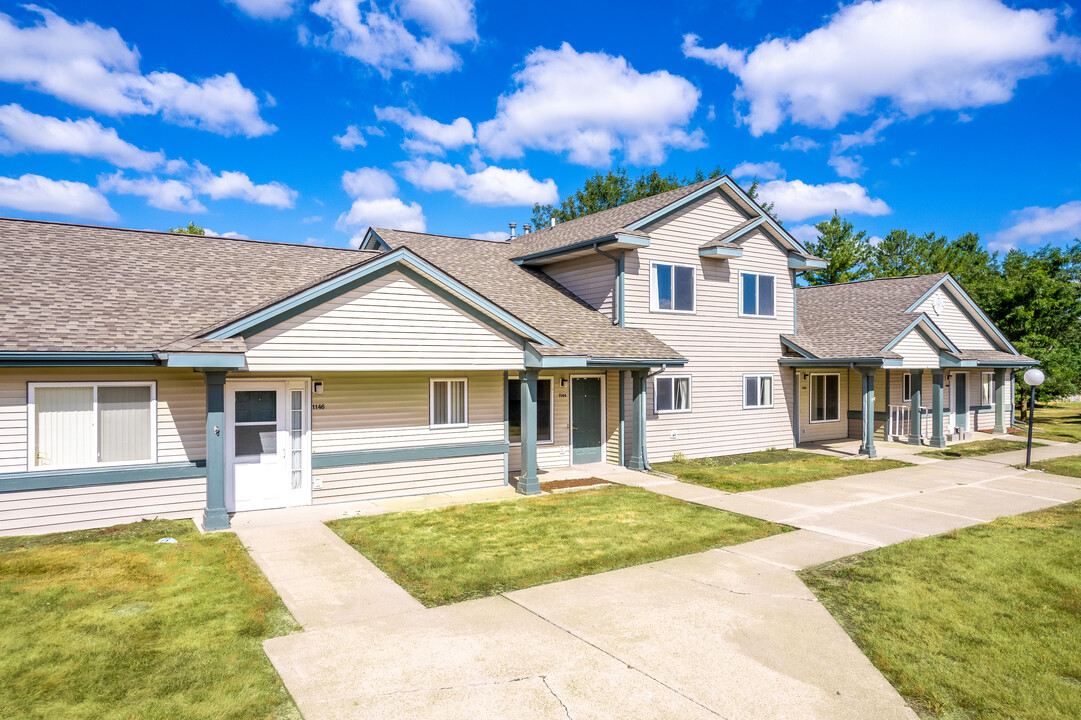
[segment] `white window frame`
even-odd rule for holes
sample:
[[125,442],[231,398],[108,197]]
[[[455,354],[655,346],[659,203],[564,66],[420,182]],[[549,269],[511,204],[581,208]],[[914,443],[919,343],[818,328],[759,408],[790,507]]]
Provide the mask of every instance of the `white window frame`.
[[[156,381],[109,381],[55,382],[27,382],[27,471],[49,471],[72,469],[90,469],[104,467],[113,467],[156,464],[158,460],[158,422],[156,388]],[[65,387],[93,388],[92,432],[95,439],[95,448],[98,441],[98,387],[150,387],[150,459],[131,461],[99,462],[85,465],[37,465],[35,392],[38,387],[44,388]]]
[[[685,414],[693,412],[693,379],[691,375],[687,374],[681,374],[677,375],[661,375],[654,377],[653,399],[654,415],[679,414]],[[688,407],[684,408],[665,410],[658,409],[657,403],[658,399],[657,384],[662,380],[671,380],[673,383],[673,401],[675,397],[674,391],[675,385],[675,381],[685,379],[688,381],[688,388],[687,395]]]
[[[536,445],[553,445],[555,441],[555,426],[554,422],[555,410],[554,405],[556,381],[554,377],[548,376],[538,377],[538,386],[541,380],[548,380],[550,384],[549,387],[549,416],[551,437],[547,440],[538,440]],[[508,376],[507,383],[520,381],[520,376]],[[521,441],[509,443],[511,447],[521,447]]]
[[[913,378],[912,373],[905,372],[902,376],[901,391],[902,403],[911,403],[913,386]],[[908,380],[909,390],[908,394],[905,391],[905,381]]]
[[[739,276],[738,301],[738,316],[745,317],[775,319],[777,318],[777,276],[773,274],[769,273],[746,271],[740,271]],[[773,313],[769,315],[759,314],[758,312],[751,314],[744,312],[743,304],[744,292],[744,278],[747,274],[757,277],[767,276],[773,278]],[[755,299],[756,311],[760,305],[760,296],[757,279],[756,280],[756,290]]]
[[[650,280],[650,311],[657,313],[692,315],[697,313],[697,266],[689,264],[656,260],[650,262],[649,276]],[[676,290],[675,285],[675,268],[679,267],[691,269],[692,285],[692,310],[664,309],[659,308],[658,284],[656,280],[656,265],[664,265],[672,268],[672,282],[673,304],[675,303]]]
[[[746,410],[770,409],[774,407],[776,384],[776,373],[765,372],[767,373],[744,373],[741,377],[741,390],[742,408]],[[760,378],[769,376],[771,379],[771,397],[770,404],[766,405],[762,404],[754,405],[747,405],[746,388],[746,379],[751,377]]]
[[[981,373],[981,406],[993,406],[995,401],[995,386],[994,371],[985,371]],[[988,377],[990,380],[990,397],[986,398],[983,397],[983,393],[988,387],[987,383]]]
[[[459,428],[467,427],[469,423],[469,401],[468,378],[464,377],[431,377],[429,387],[429,429],[436,430]],[[447,406],[450,407],[450,383],[456,382],[460,382],[464,383],[464,422],[460,423],[451,423],[439,424],[435,423],[434,412],[434,384],[437,382],[447,382]]]
[[[811,373],[808,383],[808,416],[810,424],[836,423],[841,421],[841,400],[840,373]],[[835,419],[813,420],[814,399],[814,378],[819,377],[828,377],[830,376],[837,377],[837,416]],[[828,407],[828,401],[826,406]]]

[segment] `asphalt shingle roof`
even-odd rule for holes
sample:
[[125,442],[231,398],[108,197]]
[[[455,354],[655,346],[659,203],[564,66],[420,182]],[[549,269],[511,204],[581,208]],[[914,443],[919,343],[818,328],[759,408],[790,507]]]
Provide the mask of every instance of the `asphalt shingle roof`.
[[0,351],[61,352],[243,351],[243,341],[202,341],[198,336],[231,319],[243,315],[374,257],[377,253],[277,243],[0,218]]
[[405,247],[503,308],[509,313],[558,342],[562,347],[536,347],[541,355],[580,355],[598,358],[630,359],[634,358],[665,359],[682,358],[677,352],[645,330],[617,327],[609,318],[594,310],[553,279],[543,273],[517,265],[512,259],[522,253],[514,244],[375,228],[374,232],[393,248]]

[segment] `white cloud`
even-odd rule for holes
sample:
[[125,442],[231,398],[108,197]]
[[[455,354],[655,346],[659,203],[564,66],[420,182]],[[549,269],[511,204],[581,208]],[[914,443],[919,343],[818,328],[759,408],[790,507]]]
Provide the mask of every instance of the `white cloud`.
[[173,73],[157,71],[144,75],[139,71],[139,51],[127,45],[115,29],[105,29],[91,22],[74,24],[46,9],[29,4],[28,9],[41,16],[42,21],[27,27],[19,27],[11,17],[0,12],[0,81],[20,83],[69,103],[111,116],[161,114],[166,121],[226,135],[241,134],[251,137],[272,133],[277,129],[260,118],[258,100],[253,92],[242,85],[232,72],[192,82]]
[[739,164],[732,170],[731,175],[734,178],[757,178],[761,180],[771,180],[784,177],[784,172],[778,162],[771,161],[761,163],[745,162]]
[[509,239],[509,233],[506,231],[487,231],[489,232],[475,233],[470,235],[471,238],[481,240],[496,242],[503,242]]
[[305,224],[317,223],[322,221],[323,219],[321,216],[315,215],[313,216],[308,216],[301,219],[301,222]]
[[939,109],[960,110],[1007,102],[1021,79],[1049,72],[1048,61],[1058,58],[1075,59],[1081,51],[1077,39],[1057,32],[1055,10],[1013,9],[996,0],[883,0],[842,6],[824,25],[799,38],[769,38],[750,50],[735,49],[723,44],[715,48],[702,48],[696,35],[686,35],[682,46],[685,55],[731,71],[740,80],[735,96],[744,112],[741,118],[755,136],[777,130],[785,120],[816,127],[835,127],[845,116],[868,114],[881,100],[909,117]]
[[787,150],[803,152],[807,152],[822,147],[822,144],[808,137],[796,135],[789,140],[783,143],[779,147],[783,150]]
[[196,173],[193,177],[193,184],[200,194],[206,194],[215,200],[226,199],[239,199],[247,202],[274,207],[281,209],[292,208],[298,195],[296,191],[281,183],[274,181],[263,184],[254,184],[246,173],[235,171],[224,171],[214,176],[207,167],[198,163]]
[[993,249],[1010,249],[1021,243],[1032,243],[1071,239],[1081,237],[1081,201],[1070,201],[1056,207],[1043,207],[1033,206],[1011,213],[1012,224],[998,233],[989,245]]
[[101,193],[85,183],[53,180],[36,174],[24,174],[18,178],[0,177],[0,206],[27,212],[55,214],[98,220],[115,220],[118,216]]
[[68,154],[103,159],[119,167],[148,170],[163,164],[166,158],[162,152],[148,152],[120,139],[115,129],[102,127],[96,120],[89,118],[74,120],[39,115],[28,111],[18,104],[0,105],[0,153],[11,154],[19,152]]
[[773,180],[760,185],[759,194],[762,202],[774,202],[777,215],[784,221],[798,221],[832,214],[835,210],[840,213],[880,216],[891,212],[889,206],[881,199],[869,197],[867,189],[856,183],[835,182],[818,185],[807,184],[800,180]]
[[404,108],[396,107],[375,107],[375,113],[378,120],[398,125],[411,135],[403,145],[407,150],[417,153],[432,152],[441,153],[445,149],[457,149],[475,143],[473,126],[467,118],[459,117],[449,124],[441,123],[431,118],[411,112]]
[[477,126],[477,138],[483,150],[492,158],[519,157],[529,148],[567,154],[572,163],[599,167],[611,163],[612,153],[620,150],[632,164],[660,164],[670,148],[697,149],[706,145],[700,128],[689,132],[686,127],[698,105],[700,93],[687,79],[662,71],[640,74],[623,58],[601,53],[578,53],[566,42],[557,51],[538,47],[525,58],[525,67],[514,75],[516,90],[499,98],[496,117]]
[[803,224],[785,228],[793,236],[806,247],[810,243],[818,241],[820,235],[816,227],[812,224]]
[[294,10],[295,0],[226,0],[251,17],[264,20],[279,19],[290,16]]
[[867,171],[863,164],[863,158],[858,155],[854,156],[834,155],[827,162],[836,172],[841,177],[851,179],[855,179],[860,177]]
[[451,191],[473,204],[492,206],[517,206],[557,202],[559,198],[556,184],[552,179],[536,180],[525,170],[506,169],[492,166],[471,174],[460,165],[417,159],[396,164],[407,181],[419,188],[430,191]]
[[423,232],[426,228],[426,221],[420,205],[415,202],[406,203],[396,196],[398,189],[397,184],[389,174],[377,168],[359,168],[358,170],[344,173],[342,179],[343,187],[353,200],[351,208],[340,215],[336,223],[336,228],[343,231],[359,229],[349,242],[354,247],[358,247],[368,227],[388,227],[401,230]]
[[209,228],[204,227],[204,232],[206,236],[221,237],[231,239],[250,239],[248,236],[235,231],[231,231],[223,233],[218,233]]
[[333,140],[344,150],[352,150],[359,146],[366,146],[367,142],[359,128],[355,125],[349,125],[346,130],[342,135],[333,136]]
[[476,25],[472,0],[406,0],[390,5],[386,13],[373,3],[365,12],[361,12],[359,0],[320,0],[309,7],[311,12],[327,21],[330,26],[330,33],[315,38],[316,42],[372,67],[386,76],[393,70],[406,70],[424,73],[446,72],[459,67],[460,58],[450,45],[476,41]]
[[882,140],[881,132],[894,123],[894,119],[890,117],[880,117],[875,120],[866,130],[849,134],[839,134],[832,146],[833,153],[841,153],[853,148],[875,145]]
[[98,188],[102,191],[144,197],[149,206],[165,210],[182,212],[201,213],[206,211],[206,207],[196,198],[196,193],[188,183],[174,179],[161,179],[155,176],[148,176],[134,179],[126,177],[118,170],[115,174],[99,177]]

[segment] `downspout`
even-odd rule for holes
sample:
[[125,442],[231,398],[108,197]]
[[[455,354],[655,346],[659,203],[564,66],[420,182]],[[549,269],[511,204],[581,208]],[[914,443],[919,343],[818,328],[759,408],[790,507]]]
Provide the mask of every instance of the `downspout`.
[[[648,460],[647,441],[648,434],[646,431],[645,425],[643,422],[642,445],[642,458],[646,471],[650,471],[651,467]],[[644,379],[647,383],[649,379],[666,371],[667,366],[663,363],[658,370],[647,373]],[[643,392],[648,391],[644,387]]]
[[613,306],[613,311],[612,323],[621,327],[625,327],[625,318],[623,298],[624,294],[624,251],[621,250],[619,255],[617,256],[599,248],[599,243],[594,243],[593,248],[595,252],[604,256],[614,261],[616,273],[615,293],[616,297]]

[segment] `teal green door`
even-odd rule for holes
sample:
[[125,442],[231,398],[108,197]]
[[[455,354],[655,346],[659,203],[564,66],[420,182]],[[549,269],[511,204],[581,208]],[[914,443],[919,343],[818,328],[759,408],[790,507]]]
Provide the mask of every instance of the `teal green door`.
[[967,374],[955,374],[953,380],[955,387],[955,401],[954,405],[955,421],[956,427],[968,430],[968,412]]
[[602,383],[600,378],[572,378],[571,438],[572,450],[572,464],[579,464],[601,462],[603,458],[602,405]]

